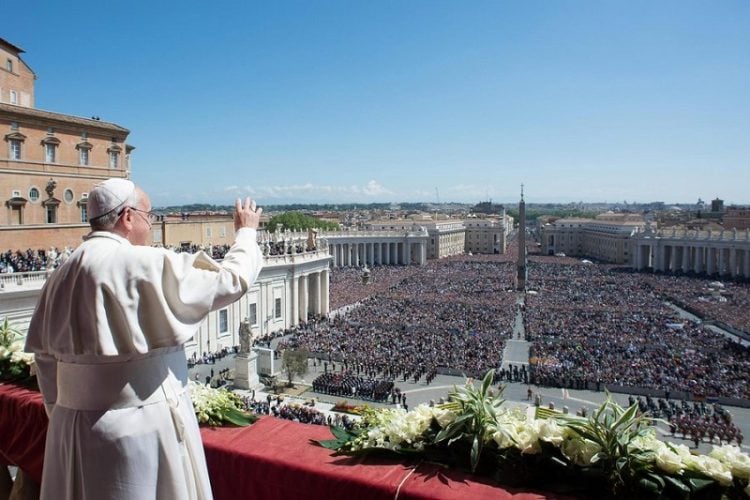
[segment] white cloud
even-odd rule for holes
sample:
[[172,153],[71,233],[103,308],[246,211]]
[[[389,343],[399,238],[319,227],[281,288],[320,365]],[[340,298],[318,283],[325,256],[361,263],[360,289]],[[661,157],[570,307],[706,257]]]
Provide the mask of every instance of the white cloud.
[[395,194],[376,180],[371,180],[364,185],[332,185],[328,184],[320,185],[311,183],[282,185],[258,186],[254,187],[248,186],[241,187],[237,186],[228,186],[224,188],[224,192],[230,192],[237,195],[251,195],[262,201],[309,200],[320,202],[339,201],[359,201],[365,198],[368,202],[375,201],[383,201],[385,197]]

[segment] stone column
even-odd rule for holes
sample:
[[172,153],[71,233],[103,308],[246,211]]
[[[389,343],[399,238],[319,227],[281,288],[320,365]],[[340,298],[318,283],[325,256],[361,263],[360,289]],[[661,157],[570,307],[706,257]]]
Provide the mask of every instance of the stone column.
[[683,273],[687,272],[690,268],[690,262],[689,264],[690,256],[690,247],[686,246],[682,246],[682,257],[681,270]]
[[320,293],[319,291],[321,313],[326,315],[330,313],[329,294],[329,274],[328,269],[320,272]]
[[633,268],[638,271],[642,270],[642,247],[639,243],[635,243],[635,249],[633,257],[634,259]]
[[312,273],[309,277],[310,282],[308,288],[310,291],[310,311],[314,314],[320,314],[320,273]]
[[743,276],[746,278],[750,278],[750,250],[745,250],[744,253],[744,272]]
[[405,265],[410,265],[411,263],[411,244],[407,238],[404,244],[405,246]]
[[390,244],[386,242],[386,243],[382,244],[384,245],[384,262],[382,262],[386,265],[390,265]]
[[300,292],[299,279],[297,276],[293,276],[292,281],[292,325],[295,326],[299,324],[300,314],[300,296],[299,298]]
[[720,247],[717,249],[718,255],[718,272],[719,276],[726,274],[726,249]]
[[368,246],[368,251],[369,259],[368,259],[370,267],[374,267],[375,265],[375,254],[374,250],[375,244],[373,243],[369,243]]
[[716,254],[716,249],[713,247],[708,247],[707,251],[706,266],[706,271],[708,275],[713,275],[716,270],[715,266]]
[[732,277],[737,277],[737,248],[729,248],[729,265],[730,269],[729,270]]
[[300,305],[300,320],[303,322],[307,322],[308,318],[309,302],[308,289],[309,291],[308,282],[308,275],[301,276],[301,283],[300,287],[301,291],[300,298],[301,298]]
[[693,269],[696,274],[699,274],[703,272],[703,251],[704,251],[703,247],[697,246],[693,248]]
[[420,262],[421,266],[426,264],[427,256],[427,244],[428,243],[424,242],[420,245]]

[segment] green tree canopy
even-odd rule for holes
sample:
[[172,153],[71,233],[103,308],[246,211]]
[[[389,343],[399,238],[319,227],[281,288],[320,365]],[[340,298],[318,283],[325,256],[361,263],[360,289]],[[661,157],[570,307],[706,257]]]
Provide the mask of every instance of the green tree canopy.
[[314,217],[308,216],[300,212],[293,211],[273,216],[267,225],[267,231],[274,232],[281,224],[284,229],[296,231],[311,229],[338,230],[338,224],[322,220]]
[[296,350],[288,349],[283,352],[282,359],[283,367],[288,379],[288,387],[291,387],[294,376],[302,376],[306,374],[308,369],[308,352],[305,350]]

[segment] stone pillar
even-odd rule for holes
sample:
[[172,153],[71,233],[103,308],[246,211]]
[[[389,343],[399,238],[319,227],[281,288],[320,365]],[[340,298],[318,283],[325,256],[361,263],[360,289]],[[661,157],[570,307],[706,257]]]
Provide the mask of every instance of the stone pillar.
[[321,309],[321,313],[326,315],[330,312],[329,295],[329,274],[328,269],[320,272],[320,291],[319,293]]
[[744,266],[743,276],[746,278],[750,278],[750,249],[744,251]]
[[319,273],[313,273],[308,276],[309,284],[308,288],[309,294],[309,308],[312,313],[316,315],[320,313],[319,286]]
[[248,390],[261,388],[263,384],[260,384],[257,366],[258,354],[252,351],[248,353],[241,353],[235,357],[235,377],[233,383],[237,388]]
[[370,267],[374,267],[375,265],[375,245],[374,243],[370,243],[367,245],[368,249],[368,254],[369,258],[368,259]]
[[638,271],[642,270],[642,245],[635,243],[635,249],[633,257],[634,259],[634,263],[633,268]]
[[300,295],[300,320],[303,322],[307,322],[308,318],[309,303],[308,290],[309,290],[308,283],[308,275],[301,276]]
[[424,265],[426,264],[427,256],[427,244],[428,243],[424,242],[420,245],[420,265]]
[[662,245],[657,244],[654,248],[655,252],[654,259],[654,271],[663,271],[664,253],[663,251],[664,249]]
[[707,275],[713,275],[715,272],[716,249],[713,247],[707,247],[706,270]]
[[720,247],[717,249],[718,255],[718,272],[719,276],[726,274],[726,249]]
[[729,248],[729,271],[732,277],[737,277],[737,248]]
[[386,265],[390,265],[390,244],[388,243],[384,243],[384,264]]
[[693,248],[693,269],[696,274],[699,274],[703,272],[703,262],[704,254],[703,256],[704,251],[703,247],[698,246]]
[[297,276],[293,276],[292,281],[292,325],[296,326],[299,324],[300,314],[300,292],[299,279]]
[[410,265],[411,263],[411,244],[407,238],[404,244],[405,246],[405,265]]
[[690,270],[690,252],[691,248],[688,246],[684,246],[682,249],[682,257],[681,270],[684,274]]

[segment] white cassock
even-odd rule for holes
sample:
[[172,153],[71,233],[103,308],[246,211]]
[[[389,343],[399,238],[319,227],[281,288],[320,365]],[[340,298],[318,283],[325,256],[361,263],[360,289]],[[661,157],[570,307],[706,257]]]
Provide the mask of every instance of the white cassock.
[[199,429],[187,389],[188,374],[183,344],[192,338],[209,311],[219,309],[239,299],[257,278],[263,260],[254,229],[245,228],[238,230],[235,243],[220,264],[203,253],[179,254],[163,249],[131,245],[126,239],[109,232],[94,232],[46,282],[28,332],[26,350],[36,354],[37,376],[50,420],[47,436],[41,498],[58,500],[143,499],[208,499],[212,496]]

